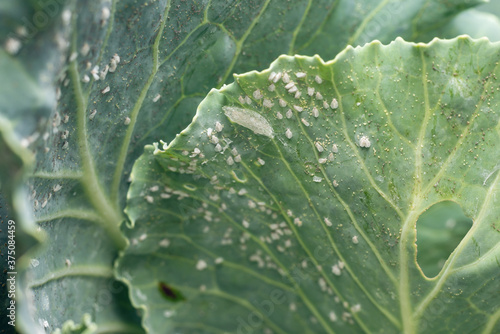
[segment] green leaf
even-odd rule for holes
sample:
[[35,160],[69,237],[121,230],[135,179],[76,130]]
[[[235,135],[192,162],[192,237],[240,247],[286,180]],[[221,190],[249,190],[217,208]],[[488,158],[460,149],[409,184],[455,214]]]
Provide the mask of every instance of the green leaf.
[[[0,85],[0,130],[2,157],[0,164],[0,185],[4,194],[8,198],[12,197],[26,168],[32,163],[33,157],[27,147],[38,139],[52,111],[55,107],[55,91],[51,85],[61,66],[61,53],[65,51],[65,47],[54,40],[53,35],[57,33],[62,39],[67,31],[65,26],[54,20],[47,20],[45,28],[49,31],[44,32],[38,31],[37,39],[33,39],[24,29],[20,29],[22,18],[33,9],[23,1],[3,4],[0,8],[0,44],[4,47],[0,48],[0,71],[2,78]],[[21,214],[24,208],[19,208]]]
[[22,147],[17,140],[10,122],[0,116],[0,155],[2,158],[0,165],[0,198],[2,201],[3,212],[2,216],[6,218],[4,227],[0,229],[1,237],[7,238],[8,229],[7,224],[8,220],[12,220],[19,223],[24,220],[24,224],[16,224],[16,242],[15,257],[19,259],[23,255],[32,247],[38,243],[42,238],[39,234],[33,233],[34,227],[31,217],[30,205],[27,198],[28,196],[24,188],[25,177],[27,167],[32,163],[33,158],[28,150]]
[[500,3],[497,1],[493,1],[491,0],[486,3],[478,7],[478,9],[484,12],[490,13],[497,16],[500,16]]
[[[43,235],[33,222],[32,203],[35,210],[45,205],[43,201],[38,201],[37,192],[51,196],[47,191],[31,184],[30,194],[26,194],[24,175],[32,163],[33,157],[28,147],[43,156],[49,149],[48,140],[61,135],[56,132],[61,119],[58,113],[52,117],[60,93],[53,85],[66,58],[61,55],[67,53],[67,35],[69,24],[68,11],[61,17],[64,1],[45,3],[38,9],[39,1],[34,8],[23,5],[25,17],[10,15],[11,29],[1,31],[7,35],[4,43],[5,51],[0,49],[0,69],[4,83],[0,93],[0,132],[5,137],[0,139],[0,148],[2,152],[1,170],[2,192],[13,204],[12,217],[16,222],[16,263],[18,267],[16,299],[17,303],[17,328],[28,333],[39,332],[40,328],[53,330],[68,319],[79,319],[84,312],[98,313],[97,320],[106,319],[106,323],[100,328],[120,332],[142,332],[136,312],[131,308],[126,289],[122,284],[114,280],[111,267],[114,256],[101,258],[107,264],[102,268],[97,261],[94,266],[71,266],[71,257],[60,253],[65,245],[60,240],[55,248],[53,242],[59,236],[48,228],[43,231],[53,234],[48,238],[51,244],[32,249],[31,258],[21,257],[25,248],[34,245],[33,237],[43,241]],[[75,278],[72,282],[64,281],[64,276],[96,277],[91,282]],[[122,325],[120,317],[136,323],[136,327],[128,328]],[[58,255],[48,260],[43,255],[47,249]],[[92,233],[80,231],[80,236],[88,235],[86,242],[92,242]],[[68,247],[74,247],[73,232],[69,232]],[[94,252],[98,253],[104,248],[93,242]],[[51,297],[64,291],[61,301]],[[105,250],[111,248],[114,255],[117,249],[113,246],[104,245]],[[60,80],[62,87],[69,82],[63,76]],[[55,163],[61,157],[56,157],[47,164]],[[82,296],[73,291],[86,291]],[[12,163],[13,158],[20,161],[16,164]],[[39,285],[44,285],[45,291],[41,291]],[[39,270],[26,270],[38,266]],[[12,48],[12,43],[16,44],[20,47]],[[62,265],[54,268],[60,260]],[[81,243],[81,247],[92,248]],[[87,253],[87,260],[93,256]],[[51,125],[47,130],[49,118]]]
[[451,38],[465,34],[475,38],[487,37],[492,42],[500,41],[500,20],[497,16],[477,10],[472,9],[463,12],[453,18],[450,22],[436,30],[424,35],[420,36],[418,40],[427,42],[438,36],[441,38]]
[[[47,88],[47,82],[42,79],[40,72],[28,73],[29,69],[22,49],[19,58],[14,57],[0,48],[0,73],[2,73],[2,82],[0,92],[0,154],[1,158],[0,165],[0,192],[10,210],[10,218],[18,222],[16,234],[18,243],[16,257],[20,258],[28,249],[36,244],[42,238],[34,230],[31,214],[30,204],[24,187],[25,183],[25,175],[35,159],[27,146],[37,140],[40,135],[39,129],[43,127],[54,105],[54,93]],[[53,49],[39,57],[48,61],[54,61],[54,66],[58,63],[54,59],[58,52]],[[28,42],[23,49],[31,51],[36,48],[33,44]],[[45,78],[49,78],[56,73],[44,70]]]
[[[41,139],[30,146],[36,153],[37,161],[30,182],[35,221],[47,237],[46,244],[32,260],[37,266],[29,265],[24,283],[26,297],[30,298],[27,314],[38,323],[48,323],[50,329],[59,328],[68,320],[79,321],[84,313],[89,313],[99,328],[113,326],[118,331],[140,332],[138,318],[131,309],[123,286],[113,289],[112,265],[125,241],[117,227],[126,219],[122,213],[132,164],[143,152],[144,145],[160,139],[170,140],[190,122],[199,103],[211,88],[220,87],[231,79],[232,73],[265,67],[280,54],[318,54],[331,58],[348,44],[362,44],[376,38],[387,42],[399,35],[411,37],[444,23],[443,19],[483,1],[460,0],[451,5],[440,1],[361,1],[354,5],[352,1],[294,1],[293,5],[288,1],[172,1],[138,2],[134,0],[100,2],[88,1],[70,1],[62,17],[71,21],[72,35],[68,38],[55,39],[70,44],[64,73],[57,82],[60,93],[57,105],[48,125],[40,131]],[[36,13],[49,13],[50,0],[36,9]],[[100,75],[103,68],[116,66],[116,70]],[[45,308],[47,299],[51,308]]]
[[[235,83],[210,92],[200,106],[192,123],[169,144],[149,146],[134,166],[126,211],[133,227],[126,231],[130,244],[118,262],[118,274],[130,285],[133,304],[145,310],[144,327],[151,332],[330,333],[494,333],[500,331],[500,304],[496,294],[500,252],[499,94],[498,87],[500,44],[462,37],[452,40],[436,40],[428,45],[407,43],[400,38],[386,47],[376,41],[359,48],[348,48],[326,64],[320,57],[281,56],[265,71],[235,75]],[[417,264],[416,221],[431,205],[445,200],[456,202],[474,223],[433,280],[426,277]],[[158,282],[163,282],[183,293],[185,300],[165,300],[157,288]],[[293,84],[286,86],[285,72]]]
[[[60,43],[67,33],[67,26],[55,17],[44,17],[45,21],[37,29],[30,31],[23,26],[24,20],[33,14],[33,7],[26,1],[4,2],[0,7],[0,71],[2,80],[0,87],[0,196],[4,202],[3,213],[4,223],[0,230],[1,238],[7,240],[9,230],[7,226],[8,219],[15,222],[15,253],[8,254],[15,257],[15,268],[4,266],[11,272],[16,272],[16,314],[15,327],[6,324],[1,328],[16,329],[27,329],[32,332],[35,320],[28,316],[28,307],[22,286],[19,282],[24,279],[23,263],[29,262],[29,254],[25,253],[43,240],[43,234],[38,232],[33,221],[31,205],[26,187],[26,174],[30,172],[35,157],[27,147],[40,138],[40,132],[44,129],[52,111],[55,107],[55,91],[51,84],[59,73],[62,64],[61,53],[65,52],[66,46]],[[4,321],[14,320],[6,317],[9,312],[6,307],[1,309],[0,315]],[[7,248],[1,251],[7,261]],[[5,299],[6,304],[11,301],[10,297]]]

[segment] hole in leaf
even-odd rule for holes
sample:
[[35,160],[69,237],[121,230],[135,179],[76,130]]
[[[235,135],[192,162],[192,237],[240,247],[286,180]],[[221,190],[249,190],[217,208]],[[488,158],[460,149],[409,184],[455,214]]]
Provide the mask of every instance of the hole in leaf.
[[472,220],[465,216],[460,205],[451,201],[444,201],[433,205],[421,214],[416,224],[417,230],[417,261],[422,270],[427,277],[433,277],[438,275],[448,257],[458,245],[469,230],[472,225]]
[[166,298],[167,300],[175,302],[184,301],[185,299],[181,292],[178,290],[174,288],[163,282],[159,282],[158,285],[159,290],[162,296]]

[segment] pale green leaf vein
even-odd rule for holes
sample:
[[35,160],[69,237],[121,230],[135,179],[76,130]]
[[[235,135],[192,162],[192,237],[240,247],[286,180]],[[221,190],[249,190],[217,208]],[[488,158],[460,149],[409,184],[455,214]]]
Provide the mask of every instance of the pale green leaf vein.
[[[282,283],[259,273],[242,265],[224,259],[224,261],[219,265],[224,266],[247,273],[269,284],[273,285],[282,289],[291,292],[295,292],[292,288]],[[185,235],[167,234],[163,235],[170,238],[179,238],[184,240],[190,244],[194,247],[200,250],[214,259],[214,260],[220,256],[214,253],[194,242],[192,239]]]
[[161,17],[161,22],[152,48],[153,66],[150,75],[139,96],[130,114],[131,121],[127,128],[120,150],[116,165],[111,188],[111,200],[117,209],[120,207],[119,198],[119,189],[122,178],[131,138],[137,122],[137,118],[150,87],[159,69],[159,46],[165,25],[168,19],[168,14],[171,7],[171,0],[168,0],[163,14]]
[[[87,107],[86,100],[82,88],[76,60],[73,60],[69,65],[69,71],[72,83],[77,112],[77,141],[83,172],[83,176],[81,179],[81,183],[88,198],[96,210],[102,215],[105,222],[102,226],[106,229],[116,246],[119,248],[125,247],[125,240],[118,227],[122,219],[122,215],[114,209],[105,195],[97,176],[97,172],[94,166],[93,158],[88,145],[87,136],[87,117],[86,113]],[[72,51],[76,52],[76,30],[75,28],[72,41]]]
[[27,286],[32,289],[43,286],[52,281],[58,280],[66,278],[80,277],[99,278],[113,278],[113,272],[112,268],[107,266],[89,265],[72,265],[69,267],[64,269],[60,269],[52,272],[42,278],[31,281]]
[[[278,204],[282,215],[287,222],[288,226],[293,232],[299,243],[304,250],[308,255],[310,259],[314,264],[316,268],[319,268],[319,264],[314,256],[310,250],[304,242],[301,237],[294,225],[290,220],[284,209],[280,204]],[[302,185],[293,172],[283,156],[281,150],[280,152],[279,147],[273,139],[273,143],[279,153],[280,153],[281,159],[287,168],[290,173],[293,177],[304,193],[307,200],[312,209],[314,206]],[[261,179],[257,177],[247,165],[242,162],[241,163],[245,168],[260,185],[266,192],[270,195],[274,202],[279,203],[278,199],[276,197],[264,184]],[[345,297],[344,297],[326,274],[321,269],[320,274],[325,280],[332,289],[342,300],[342,301],[346,301]],[[358,319],[356,314],[352,315],[358,320],[359,325],[367,332],[365,325]],[[336,246],[332,244],[332,246],[337,252],[342,261],[344,260],[340,253],[339,254]],[[325,229],[324,223],[322,222],[321,218],[318,218],[321,226]],[[331,235],[325,230],[329,237]],[[325,322],[324,326],[329,327]],[[324,319],[320,318],[320,321],[324,321]]]
[[290,43],[288,54],[292,56],[295,54],[295,44],[298,34],[304,23],[311,8],[313,0],[309,0],[305,10],[300,21],[294,30],[292,34],[292,39]]
[[388,0],[383,0],[374,10],[367,15],[366,16],[358,27],[355,32],[349,39],[347,43],[347,45],[351,45],[351,47],[356,40],[357,40],[368,24],[375,16],[375,15],[383,9],[390,1]]
[[225,74],[223,75],[217,88],[219,88],[226,82],[228,78],[231,74],[238,58],[242,51],[243,45],[255,26],[258,22],[268,6],[272,0],[266,0],[258,15],[254,18],[252,22],[241,38],[236,42],[236,48],[235,53],[229,66],[226,70]]
[[491,206],[491,202],[496,195],[495,191],[500,178],[500,172],[496,177],[494,181],[490,186],[484,200],[480,211],[473,225],[457,247],[450,256],[439,275],[436,283],[431,291],[419,304],[415,310],[415,317],[421,317],[423,313],[428,306],[441,291],[441,289],[447,279],[453,271],[453,267],[455,262],[466,246],[472,239],[476,230],[482,225],[481,223]]
[[[76,208],[70,209],[64,209],[56,212],[52,214],[41,216],[36,218],[36,223],[40,224],[46,222],[52,221],[58,219],[68,218],[84,220],[92,222],[97,223],[101,225],[105,224],[102,217],[93,210],[85,209],[87,210]],[[69,224],[70,222],[66,222]]]
[[[310,205],[314,212],[319,222],[322,226],[329,240],[332,247],[344,263],[347,271],[348,271],[352,278],[372,303],[375,306],[396,326],[400,327],[401,325],[389,311],[380,305],[362,283],[357,276],[352,270],[348,261],[346,261],[339,249],[333,240],[330,232],[322,221],[318,211],[310,199],[302,185],[300,186],[308,199]],[[378,260],[384,270],[393,283],[396,284],[396,279],[392,273],[376,248],[360,226],[352,213],[349,207],[336,191],[332,188],[332,183],[323,166],[319,166],[320,169],[332,193],[341,203],[348,214],[354,226],[368,245]],[[300,120],[300,118],[297,112],[295,112],[295,116],[302,133],[307,138],[312,152],[313,152],[317,161],[319,158],[312,140],[305,129]],[[297,182],[301,185],[301,183],[297,176],[289,169],[290,173],[292,173]],[[370,332],[364,325],[361,325],[365,331]]]

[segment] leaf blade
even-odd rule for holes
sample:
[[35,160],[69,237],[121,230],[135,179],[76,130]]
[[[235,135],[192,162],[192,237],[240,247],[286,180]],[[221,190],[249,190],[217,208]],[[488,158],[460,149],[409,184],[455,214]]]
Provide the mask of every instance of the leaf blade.
[[[487,304],[477,304],[493,290],[499,237],[491,231],[498,212],[497,200],[499,173],[485,187],[476,170],[495,168],[488,155],[497,151],[499,118],[493,107],[499,103],[496,94],[481,98],[493,86],[499,45],[463,37],[449,41],[437,40],[428,45],[407,43],[399,39],[386,47],[374,42],[360,48],[348,48],[332,61],[324,63],[319,57],[280,57],[268,70],[235,76],[235,83],[210,93],[201,104],[192,124],[163,149],[150,146],[134,166],[127,210],[133,228],[127,232],[130,244],[118,263],[118,273],[131,287],[133,303],[145,309],[144,326],[154,332],[160,322],[174,328],[194,314],[204,314],[200,323],[213,326],[216,317],[220,331],[231,331],[246,328],[254,315],[260,314],[259,331],[280,329],[289,332],[310,328],[319,332],[419,332],[481,329],[488,332],[496,326],[498,305],[490,298]],[[434,280],[425,277],[416,263],[415,222],[428,206],[443,199],[455,200],[475,222]],[[157,306],[155,293],[146,288],[159,277],[186,293],[186,301],[174,304],[165,302]],[[265,136],[257,129],[263,122],[255,121],[254,127],[232,120],[223,109],[228,106],[259,113],[273,129],[274,137]],[[210,296],[223,292],[251,301],[258,309],[231,307]],[[296,99],[287,81],[268,91],[270,72],[288,74],[303,95]],[[266,307],[274,281],[286,282],[281,291],[286,297],[284,303],[273,303],[273,312]],[[477,155],[478,159],[467,159],[481,136],[487,137],[481,146],[489,153]],[[230,272],[225,263],[248,267],[244,273]],[[473,300],[478,310],[461,311],[468,300]],[[304,92],[313,87],[322,94],[321,100]],[[137,262],[137,256],[147,256],[148,266]],[[338,110],[322,103],[338,100]],[[460,192],[449,188],[450,183],[460,183]],[[439,141],[434,145],[432,131],[440,134]],[[229,310],[230,318],[219,315],[221,309]],[[479,254],[474,239],[481,240]],[[323,161],[331,152],[335,159]],[[282,117],[288,108],[291,117]],[[153,278],[148,268],[155,268]],[[414,126],[403,125],[402,119]]]

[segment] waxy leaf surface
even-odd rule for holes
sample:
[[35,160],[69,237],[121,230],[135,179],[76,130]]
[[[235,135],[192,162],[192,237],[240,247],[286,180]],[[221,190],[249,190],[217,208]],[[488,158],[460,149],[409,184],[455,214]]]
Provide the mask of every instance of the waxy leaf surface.
[[[436,40],[429,44],[411,44],[398,39],[386,47],[377,42],[343,51],[333,60],[325,63],[320,57],[281,56],[265,71],[235,75],[235,83],[210,92],[198,109],[194,121],[169,144],[149,146],[133,167],[126,211],[133,225],[126,232],[130,244],[118,263],[118,274],[130,285],[133,304],[145,310],[144,327],[151,332],[310,333],[494,333],[500,331],[500,304],[497,296],[500,248],[500,190],[499,73],[500,45],[462,37],[450,41]],[[437,276],[426,278],[417,263],[416,221],[430,206],[446,200],[457,203],[474,224],[449,257]],[[158,284],[166,285],[182,294],[184,299],[167,299]]]

